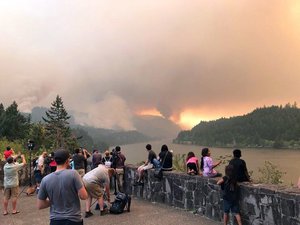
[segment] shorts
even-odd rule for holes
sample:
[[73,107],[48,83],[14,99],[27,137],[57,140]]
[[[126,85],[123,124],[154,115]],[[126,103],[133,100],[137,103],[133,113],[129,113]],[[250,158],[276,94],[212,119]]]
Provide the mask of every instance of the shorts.
[[189,170],[193,170],[195,174],[199,174],[198,173],[197,165],[194,163],[187,163],[187,167]]
[[104,192],[103,188],[101,188],[99,184],[91,183],[86,182],[83,180],[84,185],[89,195],[93,198],[94,198],[98,199],[102,197]]
[[11,198],[17,198],[19,193],[19,188],[18,186],[16,187],[8,188],[4,188],[4,197],[7,201],[8,200]]
[[149,163],[146,165],[142,165],[141,169],[144,170],[152,169],[153,168],[153,164]]
[[231,210],[231,213],[236,214],[240,213],[239,212],[239,203],[236,201],[229,201],[224,199],[223,202],[224,209],[224,213],[228,214]]
[[39,184],[41,183],[43,177],[41,171],[39,170],[35,170],[34,173],[35,182]]

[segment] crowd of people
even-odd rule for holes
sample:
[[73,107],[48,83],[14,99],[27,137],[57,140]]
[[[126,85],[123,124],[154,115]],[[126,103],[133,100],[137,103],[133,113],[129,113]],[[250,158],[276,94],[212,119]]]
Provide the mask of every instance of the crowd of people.
[[[35,159],[32,163],[39,209],[50,207],[50,224],[53,225],[67,224],[78,225],[83,223],[80,206],[80,200],[86,200],[85,211],[85,217],[87,218],[93,215],[91,209],[93,197],[97,201],[101,215],[106,215],[110,202],[110,191],[113,178],[115,182],[115,187],[120,192],[124,192],[124,172],[126,157],[121,151],[121,146],[116,146],[112,152],[106,150],[102,155],[99,150],[95,149],[92,154],[83,148],[75,149],[74,154],[70,155],[68,151],[61,149],[55,151],[49,154],[45,151]],[[224,176],[215,169],[221,164],[221,161],[213,162],[210,148],[203,148],[201,152],[201,160],[197,158],[194,152],[188,152],[186,159],[186,173],[189,175],[196,175],[210,178],[219,177],[221,178],[216,182],[221,186],[222,192],[224,216],[224,224],[227,224],[230,211],[234,214],[239,225],[241,225],[241,218],[239,212],[239,187],[238,182],[251,182],[246,163],[241,157],[241,150],[237,149],[233,150],[233,157],[225,168],[225,174]],[[12,148],[8,146],[4,152],[4,157],[7,162],[4,167],[4,188],[3,215],[8,215],[8,201],[12,200],[12,214],[20,213],[17,209],[17,201],[19,193],[19,188],[18,171],[22,169],[26,164],[25,156],[19,153],[17,155]],[[173,151],[169,149],[167,145],[162,145],[158,156],[153,149],[150,143],[145,146],[147,153],[147,158],[143,164],[138,167],[136,175],[136,181],[135,185],[143,185],[146,171],[153,168],[160,168],[164,171],[171,171],[173,168]],[[300,178],[297,186],[300,188]],[[22,163],[17,162],[19,157]]]

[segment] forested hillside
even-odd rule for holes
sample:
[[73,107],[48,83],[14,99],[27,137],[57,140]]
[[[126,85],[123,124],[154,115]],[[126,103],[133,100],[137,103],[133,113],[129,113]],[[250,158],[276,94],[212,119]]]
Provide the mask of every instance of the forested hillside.
[[228,118],[223,118],[213,121],[205,122],[201,122],[189,131],[184,131],[180,132],[174,142],[179,143],[185,143],[208,146],[233,147],[237,146],[240,147],[263,147],[286,148],[300,148],[300,110],[295,104],[293,105],[288,104],[284,107],[280,106],[275,106],[259,108],[246,115]]

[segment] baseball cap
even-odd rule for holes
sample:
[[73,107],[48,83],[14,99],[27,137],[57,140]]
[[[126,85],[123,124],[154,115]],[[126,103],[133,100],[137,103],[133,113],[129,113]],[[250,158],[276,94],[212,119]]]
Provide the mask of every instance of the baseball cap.
[[70,155],[68,151],[63,149],[59,149],[61,150],[56,150],[58,151],[54,152],[54,159],[56,163],[61,164],[65,162],[66,162],[67,159],[69,159]]

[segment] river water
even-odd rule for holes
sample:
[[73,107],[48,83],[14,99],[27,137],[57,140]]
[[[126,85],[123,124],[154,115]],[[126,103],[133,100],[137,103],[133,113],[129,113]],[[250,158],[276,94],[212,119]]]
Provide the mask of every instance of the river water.
[[[242,149],[242,158],[246,161],[248,170],[253,172],[252,178],[257,179],[260,175],[258,169],[264,167],[264,162],[269,161],[273,164],[277,166],[279,170],[285,172],[283,179],[284,184],[290,185],[291,184],[296,184],[300,175],[300,150],[282,149],[267,149],[261,148],[257,149],[253,148]],[[158,154],[162,145],[167,144],[169,148],[173,150],[174,154],[186,154],[190,151],[193,151],[198,158],[201,159],[201,152],[202,146],[188,145],[173,144],[171,140],[164,140],[160,141],[150,142],[154,151]],[[123,152],[127,158],[126,163],[136,164],[147,159],[147,152],[145,148],[146,143],[140,143],[136,144],[125,145],[121,146]],[[231,155],[233,149],[227,148],[215,148],[211,148],[211,156],[215,162],[218,160],[220,156]],[[215,169],[224,174],[224,168],[226,164],[222,164]]]

